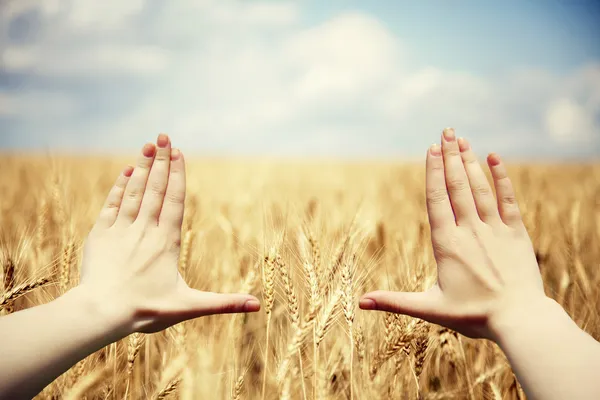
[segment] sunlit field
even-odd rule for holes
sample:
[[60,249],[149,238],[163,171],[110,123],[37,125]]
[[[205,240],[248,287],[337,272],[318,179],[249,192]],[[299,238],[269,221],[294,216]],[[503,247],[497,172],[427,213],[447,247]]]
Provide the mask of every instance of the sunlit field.
[[[256,314],[212,316],[186,322],[153,335],[135,334],[86,358],[46,388],[39,398],[92,399],[262,399],[287,399],[521,399],[525,397],[502,353],[492,342],[469,339],[446,329],[413,318],[358,310],[359,294],[375,289],[424,290],[436,281],[424,195],[424,164],[235,161],[191,159],[188,165],[188,195],[179,270],[191,286],[202,290],[252,293],[262,300],[262,310]],[[0,262],[0,311],[5,314],[52,300],[78,283],[82,244],[114,180],[129,160],[4,156],[0,160]],[[546,294],[558,300],[581,327],[600,340],[600,185],[600,165],[512,165],[510,171],[546,285]]]

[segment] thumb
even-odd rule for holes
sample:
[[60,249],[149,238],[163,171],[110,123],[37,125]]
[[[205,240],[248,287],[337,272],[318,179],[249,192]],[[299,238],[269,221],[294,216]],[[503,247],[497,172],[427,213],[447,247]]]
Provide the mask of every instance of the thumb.
[[425,292],[408,292],[376,291],[368,293],[362,296],[359,303],[360,308],[366,310],[378,310],[407,315],[429,321],[437,320],[437,318],[442,312],[444,305],[441,292],[433,289]]
[[184,313],[189,314],[187,318],[195,318],[209,315],[220,314],[255,312],[260,311],[260,303],[257,298],[248,294],[226,294],[209,292],[205,292],[193,289],[187,289],[185,293],[182,305],[185,309]]

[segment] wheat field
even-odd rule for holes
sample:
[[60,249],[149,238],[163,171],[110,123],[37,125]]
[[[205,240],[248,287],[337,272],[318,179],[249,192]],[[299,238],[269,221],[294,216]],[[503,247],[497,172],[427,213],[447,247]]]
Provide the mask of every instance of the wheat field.
[[[424,195],[424,163],[310,162],[205,159],[188,163],[188,195],[179,269],[191,287],[212,291],[253,293],[262,301],[262,310],[256,314],[214,316],[188,321],[153,335],[135,334],[84,359],[52,383],[37,397],[45,399],[262,399],[525,399],[524,395],[502,353],[492,342],[468,339],[449,330],[413,318],[358,310],[358,296],[373,289],[421,290],[435,283],[435,261],[432,254]],[[77,284],[81,247],[116,176],[129,160],[115,159],[4,155],[0,160],[0,258],[1,264],[0,311],[4,314],[47,302]],[[581,327],[600,340],[600,165],[547,165],[512,165],[510,171],[527,227],[533,240],[548,295],[558,300]]]

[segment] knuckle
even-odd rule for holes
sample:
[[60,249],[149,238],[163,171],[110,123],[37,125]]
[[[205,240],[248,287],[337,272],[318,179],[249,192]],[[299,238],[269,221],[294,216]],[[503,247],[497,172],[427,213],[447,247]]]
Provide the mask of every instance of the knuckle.
[[156,182],[152,184],[151,189],[151,193],[156,196],[159,197],[163,197],[166,193],[166,189],[165,185],[160,183],[161,182]]
[[464,164],[468,166],[477,166],[478,164],[477,160],[475,157],[471,157],[470,155],[463,154],[463,156],[462,156]]
[[155,164],[156,162],[160,162],[162,163],[166,161],[170,161],[170,152],[168,151],[159,151],[156,155],[155,160]]
[[148,171],[151,167],[154,161],[154,158],[142,158],[144,159],[140,159],[137,163],[136,169],[139,170],[144,171]]
[[185,202],[185,194],[181,192],[177,192],[173,191],[174,192],[167,192],[165,195],[165,199],[170,203],[178,205],[183,205]]
[[447,181],[447,185],[450,190],[453,191],[462,191],[468,188],[468,182],[464,179],[459,177],[449,177]]
[[501,201],[506,205],[512,206],[516,206],[517,204],[517,200],[514,194],[505,194],[501,196]]
[[239,304],[235,302],[231,301],[227,301],[222,304],[219,308],[221,313],[234,313],[238,311],[239,309]]
[[446,229],[436,229],[432,234],[434,239],[432,243],[434,254],[439,258],[449,258],[454,254],[457,247],[457,239],[456,234]]
[[442,159],[441,158],[437,158],[435,159],[431,159],[429,162],[429,169],[432,171],[443,171],[444,169],[444,164]]
[[437,260],[445,259],[449,258],[451,256],[452,252],[451,247],[446,244],[444,240],[438,240],[433,243],[433,251],[436,256]]
[[460,157],[460,152],[458,147],[456,146],[450,146],[452,147],[448,147],[445,151],[445,155],[448,157]]
[[435,187],[433,188],[428,188],[426,192],[427,201],[431,204],[439,204],[443,203],[447,200],[448,196],[446,188],[440,187]]
[[175,162],[171,162],[171,165],[169,171],[169,182],[174,182],[174,184],[181,185],[181,186],[185,185],[185,172],[183,168]]
[[124,190],[127,184],[129,178],[123,177],[122,177],[118,179],[113,190],[117,190],[119,191]]
[[128,199],[133,200],[138,200],[141,198],[142,194],[142,188],[135,186],[130,188],[126,195]]
[[105,209],[108,210],[112,211],[120,208],[120,202],[114,199],[112,199],[107,202]]
[[181,246],[181,239],[180,235],[175,236],[177,237],[172,238],[171,242],[170,240],[170,245],[168,246],[169,250],[178,254],[179,254]]
[[491,194],[491,190],[489,186],[484,184],[477,184],[472,186],[472,191],[474,195],[483,196],[488,196]]

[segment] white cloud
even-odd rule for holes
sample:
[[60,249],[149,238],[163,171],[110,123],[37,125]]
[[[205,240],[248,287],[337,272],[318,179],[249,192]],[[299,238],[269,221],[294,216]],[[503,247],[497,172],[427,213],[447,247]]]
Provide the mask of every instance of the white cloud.
[[86,0],[70,0],[72,1],[62,3],[68,10],[68,22],[74,27],[81,30],[96,29],[106,30],[115,27],[120,27],[129,22],[132,17],[140,13],[144,6],[144,0],[110,1],[90,2]]
[[[52,109],[38,118],[72,115],[74,124],[62,126],[52,135],[67,131],[89,133],[90,138],[109,135],[136,144],[145,140],[151,132],[168,131],[184,146],[239,150],[251,148],[303,152],[338,152],[375,154],[409,152],[429,144],[443,127],[452,125],[487,150],[513,151],[516,143],[544,143],[545,151],[558,153],[569,147],[586,151],[598,144],[600,108],[600,65],[586,66],[564,77],[541,69],[522,69],[493,77],[476,76],[467,71],[450,71],[436,65],[416,65],[405,42],[411,38],[398,37],[376,18],[358,11],[341,13],[315,26],[302,23],[302,10],[296,2],[194,1],[164,2],[159,10],[140,0],[127,3],[109,1],[88,8],[83,0],[77,0],[44,9],[39,40],[25,45],[11,44],[2,51],[3,67],[11,73],[29,74],[32,78],[59,79],[66,86],[51,93],[62,96],[63,106]],[[131,96],[117,112],[97,108],[101,121],[86,127],[87,116],[79,115],[82,108],[67,106],[93,100],[99,91],[114,93],[115,102],[124,94]],[[45,102],[31,96],[49,99],[43,90],[30,89],[28,101],[18,100],[19,93],[5,93],[0,99],[0,110],[26,118]],[[69,78],[85,79],[86,89],[68,87]],[[11,11],[11,20],[24,11]],[[27,128],[40,129],[33,121]],[[0,21],[9,24],[5,16]]]
[[35,74],[39,76],[82,77],[96,77],[104,75],[116,75],[120,76],[135,75],[154,75],[164,71],[169,61],[168,54],[159,48],[116,44],[106,45],[100,45],[75,51],[71,49],[50,49],[44,46],[26,47],[15,47],[7,49],[3,54],[4,66],[7,72],[14,72]]
[[0,117],[13,117],[26,118],[30,120],[38,120],[45,121],[49,119],[64,118],[73,116],[77,111],[77,105],[72,97],[61,93],[57,93],[40,91],[25,90],[10,96],[0,93]]
[[594,116],[588,112],[585,108],[574,101],[566,98],[556,100],[550,104],[546,113],[545,118],[546,127],[552,138],[558,142],[562,143],[566,143],[574,141],[586,141],[595,136],[600,135],[600,126],[594,123]]
[[393,68],[398,66],[397,60],[398,44],[393,35],[382,26],[376,19],[356,12],[341,15],[319,26],[299,32],[292,36],[283,46],[281,55],[289,65],[290,70],[295,70],[298,75],[294,85],[294,93],[305,101],[313,101],[321,99],[325,96],[340,101],[362,95],[373,87],[379,85],[394,72]]

